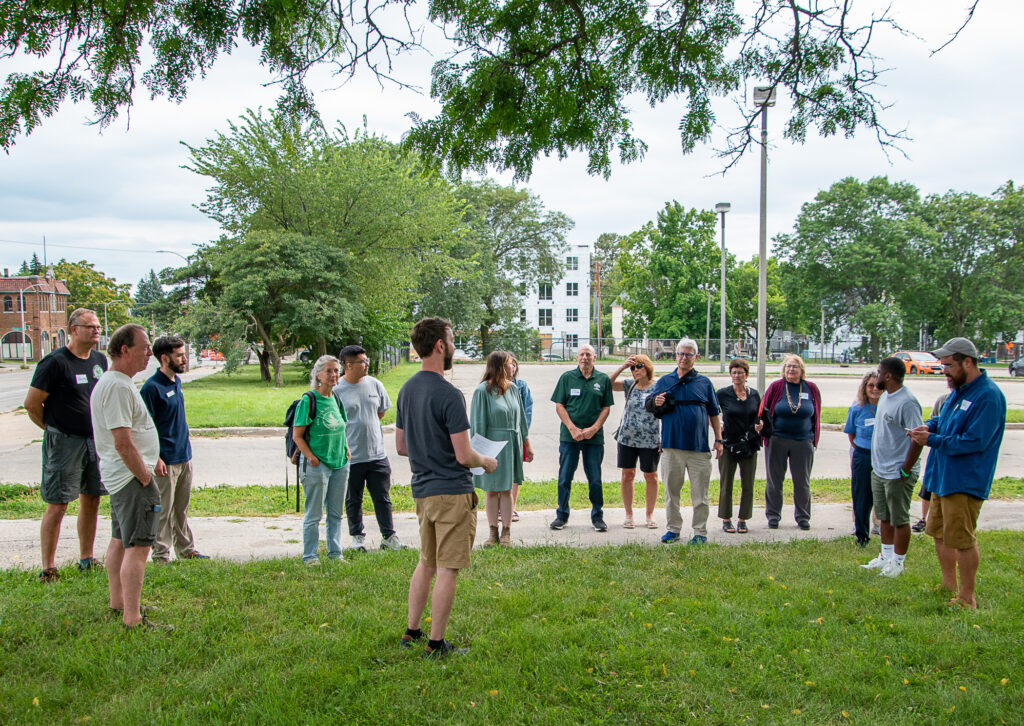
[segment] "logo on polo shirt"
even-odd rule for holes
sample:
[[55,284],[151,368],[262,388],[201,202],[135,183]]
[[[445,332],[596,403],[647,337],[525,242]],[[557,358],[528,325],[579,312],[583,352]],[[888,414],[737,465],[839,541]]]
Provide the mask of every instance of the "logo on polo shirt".
[[594,382],[594,389],[598,391],[602,390],[601,389],[601,384],[598,382]]
[[99,379],[102,375],[104,371],[97,363],[93,369],[93,374],[95,379]]

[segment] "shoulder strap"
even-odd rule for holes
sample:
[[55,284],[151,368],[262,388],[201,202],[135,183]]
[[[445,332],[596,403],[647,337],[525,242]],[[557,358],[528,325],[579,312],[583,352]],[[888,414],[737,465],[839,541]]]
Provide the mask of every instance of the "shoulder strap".
[[316,397],[313,391],[307,391],[302,395],[308,396],[309,400],[309,415],[311,422],[315,420],[316,416],[317,404]]

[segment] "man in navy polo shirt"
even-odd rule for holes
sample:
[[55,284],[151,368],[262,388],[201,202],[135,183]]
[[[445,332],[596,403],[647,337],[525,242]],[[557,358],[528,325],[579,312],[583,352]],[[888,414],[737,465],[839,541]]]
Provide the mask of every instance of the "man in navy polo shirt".
[[[720,457],[723,449],[720,407],[712,382],[693,367],[699,353],[697,344],[693,339],[683,338],[676,347],[677,370],[659,378],[645,406],[657,417],[661,412],[662,462],[662,478],[665,483],[667,530],[660,540],[666,544],[679,541],[682,524],[680,505],[682,486],[688,473],[690,480],[693,511],[692,520],[693,536],[688,543],[695,545],[707,543],[707,521],[709,513],[709,484],[711,473],[711,449],[707,430],[710,423],[715,435],[714,449],[716,458]],[[669,398],[671,408],[666,411],[662,408]]]
[[159,433],[160,457],[154,470],[154,479],[159,490],[162,506],[156,541],[152,548],[152,562],[168,563],[172,544],[179,559],[209,559],[196,551],[187,518],[192,482],[192,455],[179,374],[187,369],[187,354],[184,340],[176,336],[162,336],[152,344],[153,355],[160,361],[160,369],[143,384],[140,393]]
[[982,504],[989,496],[1005,427],[1006,397],[978,365],[979,351],[969,339],[957,337],[951,339],[941,348],[932,352],[941,360],[944,373],[953,390],[943,405],[940,414],[908,433],[914,442],[931,448],[927,463],[931,501],[925,533],[934,538],[936,552],[941,568],[943,586],[955,594],[948,604],[976,610],[975,583],[981,555],[977,545],[976,527]]

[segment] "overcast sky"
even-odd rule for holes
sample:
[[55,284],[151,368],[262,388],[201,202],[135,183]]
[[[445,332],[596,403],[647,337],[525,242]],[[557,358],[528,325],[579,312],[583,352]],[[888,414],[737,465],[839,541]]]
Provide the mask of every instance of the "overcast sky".
[[[206,180],[181,168],[189,159],[182,141],[198,146],[250,107],[272,107],[279,90],[260,85],[266,78],[250,49],[222,58],[205,80],[196,81],[183,104],[147,100],[140,90],[128,127],[124,116],[102,133],[87,124],[89,106],[68,106],[0,159],[0,267],[15,268],[35,251],[42,259],[42,238],[47,238],[47,258],[86,259],[121,282],[135,283],[150,270],[180,264],[178,257],[153,252],[165,248],[187,256],[197,244],[217,238],[220,229],[193,207],[205,198]],[[1013,0],[985,0],[958,40],[933,58],[929,56],[961,23],[967,2],[900,0],[895,14],[919,39],[881,33],[872,47],[890,70],[877,94],[892,106],[883,116],[890,129],[906,128],[913,141],[903,144],[908,160],[897,154],[888,159],[869,131],[852,138],[809,138],[805,145],[795,145],[780,135],[788,107],[784,98],[769,114],[768,237],[790,230],[801,205],[841,178],[883,176],[916,184],[924,195],[953,189],[989,195],[1007,180],[1024,181],[1024,147],[1019,138],[1024,111],[1019,74],[1024,6]],[[686,206],[712,209],[717,202],[731,202],[726,231],[728,249],[746,260],[756,253],[758,240],[759,158],[756,150],[724,176],[711,147],[683,156],[677,135],[678,99],[652,110],[639,101],[634,118],[637,134],[650,145],[644,161],[614,168],[610,179],[587,176],[585,155],[539,161],[527,186],[550,208],[567,213],[576,223],[569,242],[590,244],[603,232],[627,233],[650,221],[667,200],[676,199]],[[365,75],[337,89],[337,81],[322,74],[312,82],[324,120],[360,128],[364,114],[370,130],[396,140],[407,130],[410,110],[428,117],[437,108],[427,95],[381,87]],[[430,56],[423,53],[404,60],[396,71],[402,79],[429,89]],[[724,99],[719,106],[719,122],[729,126],[733,101]],[[0,61],[0,77],[5,77],[12,65]]]

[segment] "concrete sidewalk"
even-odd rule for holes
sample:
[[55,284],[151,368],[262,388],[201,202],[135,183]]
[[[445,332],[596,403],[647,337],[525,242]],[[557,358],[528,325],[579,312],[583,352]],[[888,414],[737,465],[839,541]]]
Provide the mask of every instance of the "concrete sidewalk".
[[[269,518],[251,517],[189,518],[198,551],[218,558],[240,561],[301,556],[301,515],[290,515]],[[655,511],[658,529],[638,528],[631,530],[623,529],[624,509],[605,509],[608,533],[596,533],[590,525],[589,511],[573,511],[568,526],[559,532],[547,527],[553,516],[553,510],[521,512],[521,521],[512,526],[513,545],[517,547],[555,545],[578,547],[630,544],[661,546],[659,540],[664,531],[665,514],[663,509]],[[876,554],[879,541],[876,537],[866,550],[857,549],[851,536],[852,518],[850,504],[813,504],[810,532],[800,531],[792,519],[792,506],[784,507],[781,528],[769,531],[762,507],[757,507],[749,524],[751,531],[746,535],[723,533],[719,518],[712,516],[708,523],[710,544],[739,545],[752,542],[784,542],[801,539],[833,540],[846,539],[849,543],[851,562],[866,561]],[[34,570],[39,568],[39,520],[9,520],[0,522],[0,568]],[[1024,530],[1024,501],[987,501],[983,507],[979,522],[979,530]],[[57,555],[58,567],[76,562],[78,555],[76,518],[69,516],[64,519]],[[401,541],[416,548],[420,544],[415,513],[395,513],[395,526]],[[101,556],[109,543],[110,523],[105,517],[99,524],[95,551]],[[931,539],[924,535],[913,537],[911,556],[932,555]],[[370,514],[364,520],[368,550],[379,547],[380,535]],[[479,547],[487,537],[488,529],[485,515],[481,511],[478,522],[476,543]],[[684,510],[683,539],[692,535],[689,525],[692,509]],[[343,547],[349,543],[346,520],[343,525]],[[363,556],[387,556],[372,552]],[[321,538],[325,528],[321,522]]]

